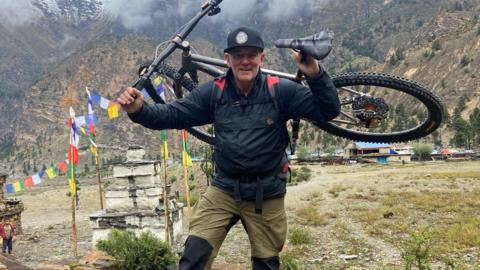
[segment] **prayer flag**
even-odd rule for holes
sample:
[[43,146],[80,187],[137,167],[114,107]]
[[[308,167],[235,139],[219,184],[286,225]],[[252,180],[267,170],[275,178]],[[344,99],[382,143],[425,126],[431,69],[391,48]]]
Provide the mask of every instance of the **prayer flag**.
[[73,178],[69,178],[68,181],[69,181],[70,195],[73,197],[75,195],[76,191],[76,184],[74,179]]
[[32,178],[34,184],[36,185],[41,183],[41,179],[39,174],[35,174]]
[[25,186],[29,187],[33,186],[33,179],[31,176],[26,179],[25,180]]
[[110,100],[107,99],[103,97],[101,97],[100,102],[100,107],[104,109],[108,109],[110,101]]
[[115,102],[111,102],[111,103],[108,107],[108,113],[109,119],[113,119],[118,117],[118,108],[119,104]]
[[70,196],[75,196],[76,192],[75,175],[76,169],[75,165],[79,163],[78,152],[78,138],[78,134],[74,120],[75,117],[75,113],[72,107],[70,107],[70,118],[72,123],[71,126],[71,132],[69,149],[68,156],[68,167],[67,165],[68,173],[68,177],[70,192]]
[[91,99],[94,105],[95,104],[100,104],[101,98],[101,96],[97,94],[93,91],[91,91],[90,94]]
[[21,185],[19,181],[15,181],[13,184],[14,189],[15,193],[21,191],[22,189]]
[[88,102],[87,100],[88,117],[87,118],[88,130],[90,145],[90,150],[95,157],[96,157],[98,153],[97,150],[97,146],[95,142],[95,135],[96,137],[95,126],[96,122],[94,118],[96,118],[96,115],[93,109],[93,102],[91,98],[90,92],[86,88]]
[[69,146],[68,159],[74,163],[76,166],[79,163],[78,148],[71,144]]
[[67,172],[67,165],[66,161],[61,161],[63,162],[59,162],[57,165],[58,168],[60,172],[65,173]]
[[163,145],[164,153],[163,152],[163,157],[166,161],[168,158],[168,150],[167,135],[166,130],[161,130],[160,133],[161,141]]
[[188,144],[186,138],[186,130],[184,129],[182,129],[181,134],[182,138],[183,152],[182,157],[182,161],[184,165],[190,166],[192,165],[192,161],[190,155],[189,156]]
[[12,184],[13,183],[7,183],[6,186],[6,192],[9,193],[15,193],[15,190]]
[[86,124],[86,117],[84,116],[79,116],[75,118],[75,123],[76,123],[78,127],[85,126]]
[[57,176],[57,172],[56,167],[53,166],[49,168],[46,170],[47,176],[50,178],[48,179],[52,179],[56,177]]

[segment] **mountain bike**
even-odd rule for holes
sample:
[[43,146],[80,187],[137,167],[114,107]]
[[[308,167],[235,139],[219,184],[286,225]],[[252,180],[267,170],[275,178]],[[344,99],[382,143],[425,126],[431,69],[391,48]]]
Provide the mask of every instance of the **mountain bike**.
[[[375,73],[353,73],[331,75],[332,80],[338,91],[341,104],[341,113],[337,118],[325,123],[315,123],[319,128],[331,134],[356,141],[392,143],[413,140],[429,135],[441,125],[444,111],[444,107],[440,99],[428,89],[417,82],[394,75]],[[134,85],[137,89],[145,89],[155,103],[165,103],[172,99],[181,98],[197,87],[199,82],[200,72],[213,77],[221,76],[227,67],[226,63],[222,60],[192,53],[192,48],[186,38],[205,15],[212,16],[220,12],[219,6],[222,0],[211,0],[202,5],[201,10],[177,32],[173,36],[164,49],[158,54],[153,62],[139,69],[139,78]],[[320,60],[327,56],[331,49],[331,42],[334,33],[326,30],[318,34],[304,38],[296,39],[279,39],[274,44],[279,48],[289,48],[300,51],[304,55],[310,55]],[[159,96],[152,85],[151,79],[159,74],[169,79],[172,86],[164,98]],[[192,135],[209,144],[215,144],[215,137],[201,127],[193,127],[186,130]],[[267,69],[260,69],[264,73],[295,81],[306,85],[305,78],[299,73],[293,74]],[[164,61],[176,50],[181,50],[181,67],[176,68]],[[291,145],[294,150],[300,124],[299,119],[293,119]]]

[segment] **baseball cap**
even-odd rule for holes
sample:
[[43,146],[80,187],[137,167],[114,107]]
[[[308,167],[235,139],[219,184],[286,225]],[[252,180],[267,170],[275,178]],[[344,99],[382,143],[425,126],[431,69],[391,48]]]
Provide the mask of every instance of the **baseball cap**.
[[259,33],[252,29],[245,27],[241,27],[236,29],[229,33],[227,40],[227,48],[223,51],[228,52],[235,48],[240,47],[255,47],[260,49],[263,51],[264,47],[264,43]]

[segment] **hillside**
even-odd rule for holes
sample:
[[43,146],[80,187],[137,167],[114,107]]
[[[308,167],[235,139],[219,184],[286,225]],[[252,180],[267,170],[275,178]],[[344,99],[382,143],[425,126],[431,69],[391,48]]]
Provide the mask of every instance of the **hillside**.
[[[313,33],[322,27],[332,28],[336,33],[333,54],[326,59],[324,64],[331,74],[354,71],[374,71],[400,75],[421,82],[443,99],[451,115],[461,98],[467,100],[462,115],[466,120],[471,111],[480,105],[480,84],[478,79],[480,55],[480,25],[479,20],[480,0],[462,1],[427,1],[403,0],[392,1],[368,0],[358,1],[348,0],[344,1],[317,1],[308,9],[296,8],[297,16],[288,17],[284,20],[274,19],[259,13],[269,5],[256,2],[257,10],[241,20],[235,17],[206,18],[193,33],[194,47],[202,54],[219,57],[224,44],[223,37],[229,29],[242,23],[257,28],[263,32],[268,46],[266,68],[294,71],[288,51],[271,48],[274,39],[281,37],[298,37]],[[76,91],[80,102],[76,107],[78,115],[85,113],[85,87],[98,90],[103,96],[113,98],[125,87],[133,82],[139,64],[151,59],[156,46],[162,38],[146,36],[149,32],[142,28],[133,34],[112,31],[118,27],[105,17],[85,29],[81,41],[87,43],[60,62],[49,67],[33,86],[28,88],[20,106],[18,98],[5,96],[0,100],[9,106],[2,106],[5,117],[0,122],[0,130],[8,134],[0,142],[0,149],[15,146],[15,160],[8,154],[8,162],[15,161],[15,175],[21,175],[21,166],[25,159],[32,158],[43,161],[35,167],[55,162],[64,157],[66,140],[66,109],[60,106],[61,97],[66,95],[70,89]],[[124,114],[114,121],[106,120],[106,112],[98,108],[100,114],[99,143],[113,146],[132,144],[155,145],[155,133],[131,124]],[[38,50],[62,59],[61,53],[45,52],[48,42],[44,46],[39,44]],[[453,132],[443,128],[443,143],[447,143]],[[225,15],[233,14],[226,2],[223,11]],[[158,27],[157,37],[168,35]],[[114,151],[107,154],[108,159],[120,153]],[[178,22],[173,22],[167,29],[178,26]],[[28,69],[21,67],[21,71],[30,74]],[[108,29],[113,35],[103,35]],[[173,57],[174,61],[178,61],[178,57]],[[160,21],[165,24],[165,18]]]

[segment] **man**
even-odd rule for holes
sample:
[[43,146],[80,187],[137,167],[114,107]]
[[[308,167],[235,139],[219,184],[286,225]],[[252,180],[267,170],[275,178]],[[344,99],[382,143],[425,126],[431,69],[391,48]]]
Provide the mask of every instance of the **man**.
[[8,249],[8,254],[12,254],[13,243],[12,243],[14,236],[14,227],[11,223],[9,219],[6,219],[0,223],[0,236],[2,237],[3,241],[2,249],[2,253],[5,254]]
[[241,221],[250,239],[253,269],[279,269],[279,254],[286,239],[286,216],[284,206],[284,196],[286,192],[286,175],[288,164],[285,153],[288,142],[286,123],[288,119],[302,117],[318,122],[328,121],[337,116],[340,108],[337,92],[327,73],[323,71],[315,59],[308,57],[304,62],[300,62],[300,55],[295,56],[299,68],[306,75],[311,89],[291,81],[263,75],[259,71],[265,60],[263,40],[257,32],[248,28],[243,27],[233,31],[229,34],[224,56],[229,68],[226,74],[193,90],[190,95],[166,105],[147,105],[141,92],[133,88],[129,88],[120,95],[118,101],[133,121],[151,129],[179,129],[213,123],[215,132],[215,159],[217,171],[211,185],[195,206],[190,221],[189,236],[186,241],[184,253],[180,261],[180,269],[210,269],[214,259],[229,230],[237,221]]

